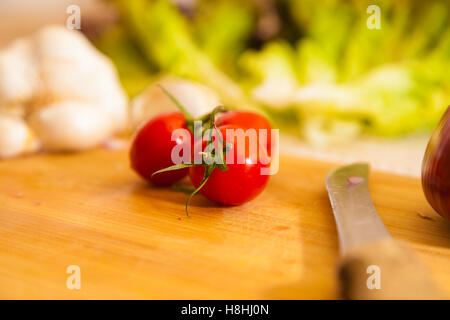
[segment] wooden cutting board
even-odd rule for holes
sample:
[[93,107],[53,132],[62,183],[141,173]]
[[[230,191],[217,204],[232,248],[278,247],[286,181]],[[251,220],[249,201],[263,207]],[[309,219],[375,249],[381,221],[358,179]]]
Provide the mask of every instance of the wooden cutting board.
[[[75,155],[40,155],[0,162],[0,298],[84,298],[259,299],[339,298],[335,269],[338,258],[338,244],[335,224],[324,184],[325,174],[335,165],[286,156],[281,156],[279,173],[272,177],[267,188],[258,199],[238,207],[219,207],[198,195],[191,204],[189,219],[184,213],[186,195],[166,188],[152,188],[130,171],[126,151],[98,150]],[[373,199],[381,217],[394,237],[410,244],[446,291],[450,293],[450,223],[436,215],[424,199],[419,180],[373,172],[370,183]],[[72,265],[79,266],[81,288],[70,290],[66,287],[67,268]]]

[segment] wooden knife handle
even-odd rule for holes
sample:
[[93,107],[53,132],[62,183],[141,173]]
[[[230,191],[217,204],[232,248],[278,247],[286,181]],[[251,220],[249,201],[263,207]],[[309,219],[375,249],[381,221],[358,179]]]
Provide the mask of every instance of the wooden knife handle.
[[343,298],[348,299],[445,299],[443,294],[434,283],[430,273],[420,261],[416,257],[410,248],[406,245],[391,239],[387,239],[368,244],[350,251],[344,256],[339,268],[339,276]]

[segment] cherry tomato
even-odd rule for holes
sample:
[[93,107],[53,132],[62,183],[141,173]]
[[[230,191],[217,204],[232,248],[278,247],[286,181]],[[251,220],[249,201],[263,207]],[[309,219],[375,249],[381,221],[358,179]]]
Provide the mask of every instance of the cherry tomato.
[[262,129],[267,129],[267,150],[269,157],[271,154],[271,130],[272,128],[270,122],[263,116],[259,114],[253,112],[245,111],[230,111],[220,115],[216,122],[216,126],[221,126],[230,124],[232,125],[236,125],[246,130],[252,128],[257,130]]
[[[249,139],[246,139],[245,148],[238,148],[236,137],[226,135],[226,129],[239,129],[240,127],[233,125],[225,125],[218,128],[222,136],[224,141],[230,143],[231,150],[229,152],[233,153],[234,164],[227,164],[229,170],[223,171],[217,168],[213,170],[206,183],[199,192],[207,198],[216,202],[227,205],[238,205],[251,200],[260,194],[264,189],[270,176],[261,174],[261,169],[265,168],[270,169],[269,159],[264,149],[262,149],[265,154],[259,154],[254,157],[250,157],[249,150]],[[189,169],[190,180],[197,189],[204,178],[205,166],[194,166]],[[245,163],[237,163],[238,155],[242,155],[245,159]],[[195,143],[202,143],[203,151],[206,145],[206,141],[199,141]]]
[[192,139],[191,134],[187,137],[173,141],[171,139],[173,131],[180,128],[186,129],[186,117],[180,112],[171,112],[158,115],[151,119],[136,132],[130,151],[130,159],[132,168],[142,177],[156,185],[169,185],[181,179],[188,174],[188,168],[173,171],[160,173],[152,176],[153,173],[161,169],[174,165],[171,156],[172,150],[177,144],[192,143]]

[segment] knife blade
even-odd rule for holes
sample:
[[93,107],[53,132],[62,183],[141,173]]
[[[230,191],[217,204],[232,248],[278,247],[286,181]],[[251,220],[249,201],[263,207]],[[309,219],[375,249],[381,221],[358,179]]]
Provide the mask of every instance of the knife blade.
[[329,173],[326,179],[326,185],[332,206],[339,235],[341,255],[346,253],[350,248],[366,243],[384,238],[391,237],[385,226],[379,217],[374,206],[370,195],[368,183],[369,173],[369,165],[366,163],[357,163],[350,165],[338,168]]
[[342,297],[349,299],[439,299],[444,297],[441,290],[436,286],[429,272],[408,246],[393,239],[378,215],[371,198],[369,190],[369,165],[365,163],[358,163],[341,167],[331,171],[326,178],[326,184],[337,227],[340,245],[341,259],[339,267],[339,277]]

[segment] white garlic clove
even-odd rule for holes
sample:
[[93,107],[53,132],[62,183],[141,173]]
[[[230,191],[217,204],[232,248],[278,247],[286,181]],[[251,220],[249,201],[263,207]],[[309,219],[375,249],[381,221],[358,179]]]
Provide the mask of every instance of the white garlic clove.
[[114,66],[109,59],[94,48],[80,32],[56,26],[45,28],[36,34],[35,39],[42,80],[45,85],[46,90],[45,94],[49,96],[50,101],[57,101],[72,100],[89,102],[94,106],[100,108],[109,114],[113,122],[112,128],[117,132],[124,130],[127,126],[129,120],[128,109],[128,99],[120,83]]
[[39,148],[39,144],[34,135],[25,122],[21,118],[8,115],[0,115],[0,158],[5,158],[14,157],[26,153],[35,151]]
[[44,149],[54,151],[76,151],[88,149],[97,146],[108,138],[112,133],[112,128],[110,116],[102,110],[86,102],[70,101],[55,103],[44,108],[32,114],[29,119],[29,124],[36,134],[41,142]]
[[113,128],[115,133],[123,131],[128,128],[130,119],[128,104],[128,97],[122,88],[114,69],[112,65],[109,68],[108,64],[111,62],[107,59],[103,64],[99,64],[95,70],[93,75],[86,74],[92,83],[91,87],[86,86],[83,95],[85,99],[104,111],[109,114],[112,121]]
[[39,72],[33,54],[33,50],[31,42],[27,39],[20,39],[15,41],[0,51],[0,110],[10,112],[21,115],[25,114],[24,104],[34,97],[34,92],[39,89]]
[[[0,113],[19,116],[27,118],[30,125],[42,141],[43,147],[48,150],[61,151],[69,151],[82,150],[98,145],[113,134],[127,128],[129,121],[128,99],[120,84],[117,73],[111,61],[97,50],[81,33],[75,30],[69,30],[61,26],[50,26],[42,29],[33,36],[16,41],[0,52]],[[0,138],[7,142],[10,137],[16,137],[17,131]]]
[[157,84],[161,85],[177,99],[194,118],[197,118],[212,111],[216,107],[221,105],[220,99],[214,91],[203,85],[193,81],[172,77],[166,77],[156,83],[151,85],[131,102],[131,118],[132,126],[135,128],[153,116],[159,113],[169,111],[178,110],[176,106]]
[[96,58],[100,53],[89,41],[82,33],[76,30],[69,30],[63,26],[55,25],[51,25],[41,29],[36,33],[31,38],[35,46],[36,53],[39,59],[51,58],[57,62],[62,62],[80,64],[91,66],[96,63]]

